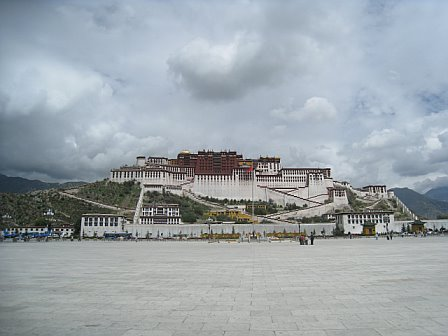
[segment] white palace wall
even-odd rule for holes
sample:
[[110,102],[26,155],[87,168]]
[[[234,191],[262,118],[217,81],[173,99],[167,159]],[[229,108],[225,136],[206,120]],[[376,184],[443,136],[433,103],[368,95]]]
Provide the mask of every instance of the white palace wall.
[[179,185],[187,182],[185,173],[165,171],[163,170],[142,170],[135,168],[136,169],[131,169],[115,170],[111,171],[110,177],[110,181],[115,182],[121,183],[134,180],[140,183],[158,185],[156,184],[167,185]]
[[253,179],[240,179],[238,175],[196,175],[192,187],[191,191],[196,194],[203,197],[207,196],[220,199],[252,199],[265,201],[267,202],[271,200],[275,203],[285,205],[288,203],[294,203],[299,206],[310,203],[307,199],[310,199],[316,202],[311,204],[323,203],[329,198],[328,189],[333,187],[332,178],[324,178],[322,174],[309,174],[313,176],[309,181],[309,186],[301,182],[293,182],[286,180],[282,180],[277,176],[256,176],[257,182],[253,185]]
[[[240,180],[238,176],[230,175],[196,175],[193,184],[192,192],[200,196],[207,196],[222,199],[252,199],[252,187],[253,183],[252,180]],[[254,198],[257,200],[258,194],[254,194]],[[254,192],[258,188],[254,188]]]

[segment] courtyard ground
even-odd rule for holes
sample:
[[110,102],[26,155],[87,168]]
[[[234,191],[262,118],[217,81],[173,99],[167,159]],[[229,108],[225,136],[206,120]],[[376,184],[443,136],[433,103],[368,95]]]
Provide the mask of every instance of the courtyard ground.
[[266,243],[148,242],[104,242],[100,241],[29,243],[0,242],[0,335],[108,335],[112,336],[167,335],[223,335],[227,336],[252,335],[286,336],[299,335],[321,336],[346,335],[366,336],[375,335],[446,335],[448,330],[448,237],[404,238],[398,237],[390,241],[384,239],[337,239],[317,240],[315,246],[301,246],[296,242]]

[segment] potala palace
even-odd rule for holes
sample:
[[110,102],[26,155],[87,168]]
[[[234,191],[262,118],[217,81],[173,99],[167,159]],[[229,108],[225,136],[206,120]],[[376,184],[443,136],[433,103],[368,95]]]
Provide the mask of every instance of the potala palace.
[[[358,189],[354,188],[347,182],[339,182],[333,180],[330,168],[295,168],[283,167],[279,157],[260,157],[256,159],[246,158],[234,151],[203,151],[196,152],[182,151],[173,159],[162,157],[137,157],[134,165],[111,169],[109,181],[120,183],[133,181],[141,186],[140,196],[131,218],[118,214],[84,214],[81,223],[81,232],[86,237],[101,237],[109,233],[123,233],[142,238],[177,237],[181,236],[200,237],[205,233],[214,233],[264,236],[269,233],[288,232],[292,233],[315,232],[318,236],[338,232],[369,236],[377,233],[400,232],[402,227],[412,225],[412,231],[421,232],[424,228],[415,215],[384,185],[369,185]],[[182,223],[179,204],[145,204],[145,194],[150,191],[165,192],[188,197],[211,207],[210,216],[223,213],[234,219],[244,219],[243,223],[239,222],[216,222],[212,218],[202,223]],[[277,205],[281,211],[256,217],[253,212],[255,202]],[[376,207],[384,203],[393,204],[415,222],[395,221],[395,211],[389,207]],[[207,201],[210,199],[246,201],[238,205],[220,205]],[[303,223],[302,218],[324,216],[328,219],[321,223]],[[355,211],[349,203],[349,193],[362,205]],[[427,221],[426,226],[434,228],[447,224],[436,221]]]
[[[138,157],[135,165],[113,169],[110,174],[110,180],[116,182],[123,182],[133,180],[137,181],[148,190],[164,188],[174,193],[189,192],[202,197],[207,196],[220,199],[224,199],[273,201],[278,204],[295,204],[299,206],[319,206],[329,203],[336,205],[348,204],[345,186],[333,181],[330,168],[283,168],[279,157],[261,157],[257,159],[245,159],[234,151],[215,152],[211,151],[200,151],[194,154],[184,150],[174,159],[159,157]],[[387,195],[385,186],[379,186],[367,191],[382,197]]]

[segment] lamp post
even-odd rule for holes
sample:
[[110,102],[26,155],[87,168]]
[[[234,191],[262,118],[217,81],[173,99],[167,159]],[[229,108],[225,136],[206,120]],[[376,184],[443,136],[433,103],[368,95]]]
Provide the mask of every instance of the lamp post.
[[387,240],[389,240],[389,235],[391,240],[393,235],[389,234],[389,229],[390,217],[387,215],[384,216],[384,221],[386,225],[386,230]]
[[208,237],[209,243],[211,240],[211,225],[212,224],[208,223]]
[[389,229],[390,217],[387,215],[384,216],[384,221],[386,225],[386,230],[387,234],[389,233]]

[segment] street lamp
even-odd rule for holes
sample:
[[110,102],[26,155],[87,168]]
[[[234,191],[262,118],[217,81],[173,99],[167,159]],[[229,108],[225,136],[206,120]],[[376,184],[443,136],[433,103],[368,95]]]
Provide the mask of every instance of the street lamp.
[[209,243],[211,240],[211,225],[212,224],[208,223],[208,235]]
[[386,225],[386,232],[389,233],[389,229],[390,217],[387,215],[384,216],[384,221]]

